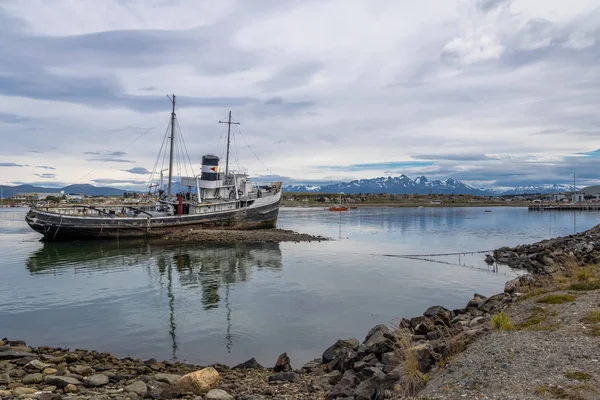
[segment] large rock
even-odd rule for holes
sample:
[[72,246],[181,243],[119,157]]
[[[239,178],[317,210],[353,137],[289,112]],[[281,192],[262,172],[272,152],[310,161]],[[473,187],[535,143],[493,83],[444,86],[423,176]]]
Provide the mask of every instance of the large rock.
[[157,380],[151,380],[146,383],[149,397],[153,399],[171,399],[181,397],[181,392],[177,385],[172,385],[168,383],[156,381]]
[[213,367],[209,367],[185,375],[179,379],[177,386],[184,392],[191,392],[198,395],[202,395],[206,393],[210,390],[216,387],[220,378],[219,373]]
[[332,363],[332,369],[337,370],[343,373],[348,369],[351,369],[353,365],[357,359],[357,354],[352,349],[346,348],[340,351]]
[[84,382],[84,386],[87,387],[98,387],[106,385],[109,383],[109,377],[103,374],[96,374],[89,376]]
[[380,324],[373,328],[367,335],[364,343],[360,346],[358,351],[360,355],[369,354],[375,354],[379,355],[393,350],[397,339],[387,326]]
[[147,396],[148,392],[148,388],[146,384],[142,381],[136,381],[124,387],[125,392],[131,393],[135,393],[138,396],[143,398]]
[[358,350],[360,344],[358,339],[353,338],[343,340],[339,340],[327,349],[322,355],[323,363],[328,363],[334,360],[339,353],[344,349],[349,349],[354,351]]
[[341,379],[331,390],[327,398],[331,400],[339,398],[349,397],[353,396],[354,392],[356,388],[357,379],[354,373],[350,370],[345,372]]
[[295,372],[281,372],[276,374],[269,377],[269,382],[295,382],[300,380],[300,375]]
[[379,387],[381,386],[381,382],[385,379],[385,374],[378,370],[371,377],[361,382],[355,390],[354,393],[354,400],[370,400],[375,398],[377,392]]
[[77,379],[72,377],[52,375],[47,375],[49,376],[44,377],[44,382],[48,384],[57,386],[58,387],[63,388],[70,384],[77,385],[78,385],[82,383]]
[[167,383],[175,386],[181,377],[181,375],[169,374],[164,374],[160,373],[162,374],[157,374],[151,377],[155,380],[161,382]]
[[207,400],[234,400],[234,397],[225,391],[220,389],[213,389],[208,392],[204,398]]
[[243,363],[237,365],[232,368],[237,369],[256,369],[260,370],[264,369],[264,367],[258,363],[256,359],[255,358],[251,358],[251,359]]
[[435,324],[438,324],[438,321],[442,323],[447,326],[450,326],[450,323],[454,316],[453,312],[441,306],[432,306],[426,310],[423,314],[425,317],[433,319]]
[[290,359],[287,354],[288,353],[282,353],[278,358],[276,363],[274,367],[274,371],[277,372],[287,372],[292,371],[291,362],[290,364]]

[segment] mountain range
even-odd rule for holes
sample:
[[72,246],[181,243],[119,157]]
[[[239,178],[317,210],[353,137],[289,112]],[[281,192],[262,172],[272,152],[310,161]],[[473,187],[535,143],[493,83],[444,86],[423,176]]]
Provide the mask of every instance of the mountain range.
[[24,185],[12,186],[2,186],[2,198],[8,198],[13,197],[20,193],[58,193],[63,190],[65,194],[83,194],[91,196],[118,196],[123,194],[127,190],[108,187],[98,187],[88,184],[79,184],[69,185],[62,188],[53,188],[29,185],[25,183]]
[[289,185],[284,187],[285,192],[306,192],[337,193],[342,192],[346,194],[369,193],[410,194],[432,194],[464,194],[480,196],[487,196],[533,194],[547,194],[563,192],[572,190],[573,186],[552,184],[533,186],[525,186],[502,190],[497,190],[473,187],[462,182],[451,178],[444,180],[430,180],[423,176],[413,179],[403,174],[396,177],[381,177],[370,179],[364,179],[319,186],[301,185]]
[[[515,195],[526,194],[547,194],[571,191],[574,186],[552,184],[517,187],[503,190],[497,190],[482,188],[476,188],[454,179],[438,180],[429,180],[424,176],[419,177],[414,180],[403,174],[396,177],[382,177],[349,181],[318,186],[310,185],[288,185],[283,188],[284,192],[304,192],[337,193],[342,192],[346,194],[369,193],[410,194],[427,194],[431,193],[438,194],[464,194],[482,196]],[[73,193],[94,196],[118,196],[129,190],[109,187],[98,187],[88,184],[80,184],[70,185],[60,188],[51,188],[25,184],[16,186],[2,186],[2,197],[6,198],[13,197],[18,193],[56,193],[63,191],[67,194]],[[175,183],[174,191],[184,190],[186,189]]]

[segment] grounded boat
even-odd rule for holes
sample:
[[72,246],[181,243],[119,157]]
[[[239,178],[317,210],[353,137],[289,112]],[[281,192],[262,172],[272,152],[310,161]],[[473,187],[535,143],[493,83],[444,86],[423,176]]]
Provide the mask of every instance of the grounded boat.
[[175,94],[171,99],[173,107],[171,115],[170,133],[164,140],[170,140],[170,146],[161,146],[161,150],[169,148],[168,186],[165,194],[163,183],[162,169],[160,175],[160,183],[151,183],[156,170],[152,173],[149,188],[158,191],[152,202],[144,204],[110,206],[104,205],[79,205],[59,207],[32,207],[25,218],[31,228],[44,235],[44,240],[105,239],[159,237],[170,232],[194,229],[275,229],[281,200],[282,184],[278,182],[266,185],[257,185],[251,182],[247,173],[229,170],[229,153],[231,130],[232,121],[230,111],[228,121],[218,121],[228,124],[227,137],[227,153],[225,173],[219,171],[219,157],[209,154],[203,156],[201,174],[189,177],[180,176],[180,187],[186,187],[187,191],[174,192],[173,168],[174,148],[183,149],[184,145],[175,143]]
[[348,211],[349,209],[349,207],[342,204],[342,194],[340,191],[340,199],[339,204],[329,207],[329,211],[339,211],[337,212],[344,211]]

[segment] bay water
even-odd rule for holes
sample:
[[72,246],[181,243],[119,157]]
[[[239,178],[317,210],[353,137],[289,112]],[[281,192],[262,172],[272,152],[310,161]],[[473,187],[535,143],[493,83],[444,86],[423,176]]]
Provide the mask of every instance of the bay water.
[[362,340],[371,327],[379,323],[393,324],[403,317],[418,316],[432,304],[453,308],[463,307],[475,292],[488,296],[502,291],[505,282],[521,273],[501,265],[486,265],[484,253],[470,253],[529,243],[588,229],[600,223],[600,212],[532,212],[524,208],[496,207],[487,212],[481,208],[361,208],[341,214],[318,208],[281,208],[277,227],[334,238],[330,241],[303,243],[256,243],[159,245],[148,241],[106,241],[45,244],[24,222],[25,208],[0,209],[0,336],[26,340],[29,344],[91,349],[126,356],[207,364],[218,363],[233,365],[254,357],[264,366],[272,366],[280,353],[287,352],[295,368],[319,355],[337,339],[355,337]]

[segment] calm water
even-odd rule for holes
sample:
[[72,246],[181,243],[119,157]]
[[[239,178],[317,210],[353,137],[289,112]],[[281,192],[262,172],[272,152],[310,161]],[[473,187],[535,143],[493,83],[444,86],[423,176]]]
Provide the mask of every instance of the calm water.
[[68,244],[43,244],[24,222],[25,209],[0,209],[0,336],[24,339],[34,345],[49,345],[109,351],[121,356],[178,360],[206,364],[217,362],[231,365],[255,357],[264,365],[272,365],[281,352],[287,351],[296,367],[317,356],[338,338],[356,337],[362,339],[372,326],[418,315],[431,305],[438,304],[451,308],[463,307],[475,291],[487,295],[501,291],[505,282],[518,273],[502,266],[496,270],[483,262],[484,254],[430,257],[431,261],[392,257],[388,255],[447,253],[487,250],[506,245],[516,245],[587,229],[600,222],[599,213],[539,213],[520,208],[496,208],[487,213],[481,208],[420,208],[404,209],[382,208],[353,210],[342,215],[341,226],[338,213],[313,209],[281,209],[279,227],[343,239],[330,242],[307,243],[159,246],[141,242],[111,242]]

